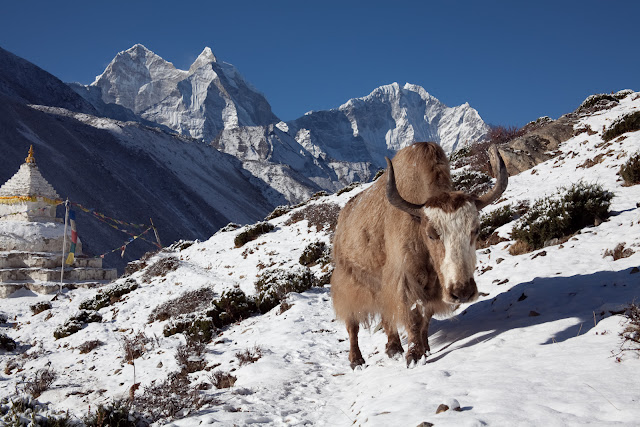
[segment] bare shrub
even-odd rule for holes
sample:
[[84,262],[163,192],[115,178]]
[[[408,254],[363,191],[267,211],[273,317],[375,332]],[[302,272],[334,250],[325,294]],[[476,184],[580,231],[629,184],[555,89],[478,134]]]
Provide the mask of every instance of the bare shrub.
[[167,380],[160,382],[152,382],[150,386],[145,387],[144,392],[135,399],[133,407],[150,418],[153,421],[157,421],[162,418],[178,418],[186,415],[192,410],[197,410],[210,401],[200,395],[198,389],[192,386],[188,378],[188,374],[184,371],[169,374]]
[[267,222],[260,222],[248,227],[243,231],[236,236],[234,240],[234,244],[236,248],[241,247],[248,242],[254,240],[261,235],[269,232],[273,230],[275,226]]
[[237,379],[237,378],[229,373],[221,371],[216,371],[209,375],[209,379],[214,386],[218,389],[228,388],[233,387]]
[[303,220],[307,220],[309,228],[315,227],[316,231],[325,230],[332,234],[335,230],[340,209],[339,205],[332,203],[317,203],[305,206],[292,214],[289,219],[284,223],[288,226]]
[[260,359],[263,355],[263,349],[258,346],[254,346],[254,347],[243,350],[245,351],[237,352],[235,355],[239,362],[240,366],[253,363]]
[[616,261],[620,259],[629,257],[635,253],[631,248],[625,248],[625,243],[619,243],[613,250],[607,249],[604,253],[603,257],[612,256],[614,261]]
[[219,320],[219,312],[215,307],[211,310],[192,313],[182,314],[175,318],[165,325],[163,332],[164,336],[168,337],[182,332],[188,339],[199,341],[205,343],[210,342],[217,332],[216,322],[221,326],[223,325]]
[[623,340],[620,350],[620,352],[627,351],[631,351],[640,355],[640,307],[634,302],[627,307],[625,314],[628,323],[620,334]]
[[146,348],[147,344],[152,343],[152,340],[146,335],[141,331],[131,337],[127,336],[122,337],[121,345],[124,353],[124,357],[127,363],[132,364],[135,359],[141,356],[146,353],[147,349]]
[[205,368],[206,364],[204,357],[206,346],[205,344],[197,340],[187,339],[186,343],[181,345],[177,348],[175,358],[182,370],[184,370],[188,373],[191,373],[203,370]]
[[53,383],[56,379],[57,375],[54,369],[50,368],[42,368],[37,371],[34,377],[26,381],[24,385],[24,391],[31,395],[34,399],[35,398],[39,397],[44,391],[48,390]]
[[214,297],[214,292],[210,287],[205,287],[197,290],[186,292],[180,296],[164,303],[155,308],[151,313],[149,317],[149,323],[156,321],[161,321],[176,317],[183,314],[192,313],[203,309],[210,305]]
[[10,351],[14,351],[16,348],[16,342],[11,338],[4,333],[0,331],[0,350]]
[[511,126],[507,127],[503,126],[493,126],[488,132],[483,140],[462,148],[456,151],[465,150],[458,154],[451,156],[451,162],[453,166],[457,168],[468,165],[474,170],[492,176],[492,169],[490,165],[488,151],[489,147],[494,144],[497,146],[503,145],[524,134],[524,130]]
[[83,343],[79,346],[76,348],[79,350],[80,354],[85,354],[90,352],[94,349],[104,344],[102,341],[98,340],[91,340]]
[[12,374],[14,370],[19,370],[22,368],[22,364],[20,362],[17,358],[10,358],[12,359],[8,359],[5,363],[5,367],[4,372],[7,376]]
[[149,283],[153,278],[158,277],[162,277],[166,276],[170,272],[176,270],[179,266],[180,263],[178,259],[172,256],[168,256],[161,259],[155,262],[154,264],[147,268],[142,277],[143,283]]

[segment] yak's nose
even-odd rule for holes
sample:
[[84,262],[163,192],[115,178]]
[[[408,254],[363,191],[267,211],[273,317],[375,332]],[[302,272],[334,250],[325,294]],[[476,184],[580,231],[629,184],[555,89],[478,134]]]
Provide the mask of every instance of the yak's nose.
[[450,295],[455,302],[462,303],[469,302],[474,300],[478,297],[478,292],[475,280],[472,278],[465,282],[460,282],[456,283],[451,287],[450,291]]

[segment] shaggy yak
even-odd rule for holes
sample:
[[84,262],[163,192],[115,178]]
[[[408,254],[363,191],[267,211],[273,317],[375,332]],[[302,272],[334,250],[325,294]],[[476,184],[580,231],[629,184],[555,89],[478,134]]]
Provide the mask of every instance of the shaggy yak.
[[349,201],[340,213],[335,233],[333,255],[336,266],[331,279],[331,291],[334,308],[338,319],[344,321],[350,338],[349,358],[352,368],[365,363],[358,345],[359,323],[367,324],[378,315],[388,338],[385,350],[389,358],[404,353],[396,325],[401,324],[408,333],[407,367],[415,364],[429,353],[428,328],[432,315],[450,313],[462,303],[476,300],[478,292],[473,276],[476,264],[475,245],[479,230],[479,211],[497,199],[506,189],[508,177],[504,163],[493,145],[489,150],[490,159],[497,181],[494,187],[484,195],[478,197],[453,190],[447,156],[439,145],[432,143],[417,143],[399,151],[391,162],[387,157],[386,185],[384,179],[379,179],[372,186]]

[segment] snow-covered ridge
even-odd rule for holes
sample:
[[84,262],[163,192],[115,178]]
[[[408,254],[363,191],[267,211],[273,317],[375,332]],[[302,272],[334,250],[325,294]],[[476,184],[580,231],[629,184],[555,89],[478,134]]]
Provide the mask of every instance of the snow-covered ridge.
[[[510,240],[479,251],[476,281],[483,296],[476,302],[461,308],[455,318],[433,320],[430,331],[433,354],[424,365],[408,371],[402,361],[388,359],[384,353],[386,337],[382,331],[361,329],[361,347],[368,364],[361,372],[349,369],[347,332],[334,318],[328,287],[289,296],[290,309],[281,314],[277,308],[264,315],[254,316],[225,329],[207,346],[203,357],[208,368],[231,373],[238,378],[232,389],[206,389],[211,371],[202,370],[189,374],[191,385],[220,402],[186,414],[172,425],[244,425],[258,422],[268,425],[417,425],[426,421],[438,426],[493,425],[635,425],[640,416],[640,392],[636,383],[640,360],[633,352],[618,353],[624,321],[618,313],[629,303],[640,298],[639,273],[633,273],[640,264],[640,185],[624,187],[616,174],[622,164],[640,149],[640,131],[629,132],[605,144],[601,132],[623,115],[640,109],[640,94],[634,92],[613,108],[581,117],[579,126],[588,126],[595,134],[581,133],[560,145],[560,155],[510,179],[504,201],[487,209],[553,194],[561,187],[579,181],[596,182],[614,193],[610,218],[599,225],[586,228],[563,244],[514,257],[507,252]],[[236,285],[249,295],[255,293],[256,276],[267,268],[300,269],[298,260],[305,246],[315,241],[330,242],[329,230],[309,226],[308,220],[295,221],[308,206],[343,205],[367,184],[351,192],[323,197],[269,221],[276,228],[237,249],[233,240],[242,229],[224,231],[181,250],[178,245],[146,261],[148,267],[128,277],[139,286],[120,301],[100,310],[103,322],[91,323],[70,337],[53,340],[53,331],[78,309],[80,302],[97,294],[95,290],[72,290],[54,302],[51,310],[32,317],[28,306],[47,297],[20,294],[4,301],[1,310],[7,313],[13,328],[1,328],[30,356],[19,360],[14,354],[0,354],[0,368],[17,358],[23,370],[9,374],[0,383],[0,397],[13,396],[22,373],[29,379],[37,369],[51,366],[60,378],[39,399],[50,402],[50,409],[82,416],[89,407],[129,395],[134,379],[141,384],[134,396],[141,396],[145,388],[180,369],[174,354],[184,339],[180,334],[164,338],[162,331],[166,321],[147,322],[154,307],[190,291],[209,287],[217,296]],[[125,363],[120,343],[141,331],[156,342],[132,365]],[[143,281],[142,277],[158,259],[175,258],[178,268]],[[254,363],[241,366],[236,353],[259,346],[263,356]],[[623,242],[635,253],[615,261],[604,252]],[[453,399],[458,399],[462,410],[435,414],[437,406]],[[78,345],[97,338],[105,344],[86,354],[79,354]],[[513,222],[497,230],[507,239]],[[321,267],[315,265],[310,271],[320,274]]]

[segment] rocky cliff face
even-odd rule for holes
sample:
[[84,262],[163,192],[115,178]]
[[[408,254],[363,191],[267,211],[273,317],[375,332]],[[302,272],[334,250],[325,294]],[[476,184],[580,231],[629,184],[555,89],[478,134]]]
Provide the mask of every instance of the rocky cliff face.
[[142,45],[138,44],[118,54],[105,70],[90,86],[100,89],[102,101],[106,104],[115,104],[126,108],[142,118],[167,127],[181,134],[208,141],[213,140],[224,128],[243,126],[267,125],[278,121],[263,95],[248,84],[232,65],[218,61],[210,48],[206,47],[188,70],[180,70]]

